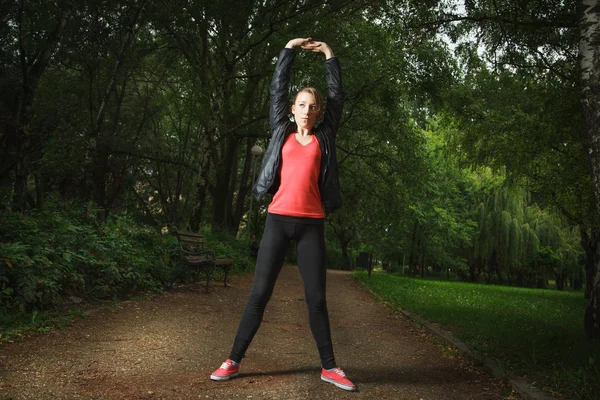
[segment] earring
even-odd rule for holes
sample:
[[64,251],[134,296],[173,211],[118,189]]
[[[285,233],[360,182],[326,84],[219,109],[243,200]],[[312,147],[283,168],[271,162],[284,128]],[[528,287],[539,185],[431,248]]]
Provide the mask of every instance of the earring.
[[289,119],[291,122],[295,122],[295,119],[293,114],[291,114],[289,115]]

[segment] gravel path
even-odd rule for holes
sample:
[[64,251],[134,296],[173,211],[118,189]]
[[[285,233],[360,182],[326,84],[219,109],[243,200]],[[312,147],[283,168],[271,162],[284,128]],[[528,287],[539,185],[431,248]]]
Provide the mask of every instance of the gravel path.
[[234,276],[229,287],[212,286],[208,295],[201,285],[187,285],[151,299],[125,302],[115,309],[99,309],[86,320],[78,320],[65,330],[35,336],[0,346],[0,399],[219,399],[232,398],[255,399],[492,399],[519,398],[497,380],[453,351],[410,321],[373,300],[346,272],[328,271],[328,302],[336,359],[358,388],[358,393],[346,392],[320,380],[319,357],[309,329],[300,276],[297,267],[284,267],[277,283],[274,295],[267,308],[263,323],[243,362],[240,377],[227,382],[212,382],[208,376],[228,356],[239,318],[251,287],[253,275]]

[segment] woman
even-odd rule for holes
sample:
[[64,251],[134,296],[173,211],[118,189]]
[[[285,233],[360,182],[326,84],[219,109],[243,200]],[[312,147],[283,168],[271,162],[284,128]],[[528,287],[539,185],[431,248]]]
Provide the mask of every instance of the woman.
[[[355,385],[347,379],[343,371],[335,363],[326,303],[326,280],[324,226],[325,213],[337,209],[341,205],[338,170],[335,152],[335,136],[340,124],[343,102],[341,67],[327,43],[314,41],[309,38],[298,38],[289,41],[279,55],[270,89],[270,120],[272,137],[264,158],[258,180],[253,189],[254,196],[258,199],[267,192],[275,194],[269,206],[265,229],[257,257],[255,277],[252,290],[241,319],[230,356],[210,377],[214,380],[227,380],[239,375],[239,365],[261,323],[265,307],[271,297],[277,277],[281,269],[290,239],[297,242],[299,269],[303,280],[311,330],[317,345],[322,364],[321,379],[346,390],[355,391]],[[316,89],[308,87],[299,90],[290,111],[295,122],[290,121],[288,103],[290,73],[297,47],[308,51],[324,53],[327,88],[327,109],[324,114],[322,97]],[[323,115],[323,121],[318,128],[313,128]]]

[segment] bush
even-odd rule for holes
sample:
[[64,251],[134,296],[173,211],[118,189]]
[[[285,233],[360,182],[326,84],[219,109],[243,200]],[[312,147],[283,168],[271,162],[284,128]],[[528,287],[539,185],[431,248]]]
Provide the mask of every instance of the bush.
[[97,210],[89,210],[83,204],[49,204],[42,210],[32,210],[25,214],[0,211],[0,311],[9,313],[47,309],[61,304],[66,296],[102,298],[125,295],[135,290],[159,291],[170,276],[174,265],[172,254],[177,245],[175,237],[164,237],[151,228],[138,225],[125,214],[112,217],[106,224],[98,225],[94,217]]
[[[106,223],[100,225],[96,220],[97,210],[80,203],[49,204],[41,210],[31,210],[26,213],[16,213],[0,210],[0,314],[9,315],[55,309],[71,297],[90,299],[112,298],[126,296],[137,291],[159,292],[170,282],[179,263],[179,249],[176,235],[162,235],[156,229],[141,225],[126,213],[112,215]],[[204,234],[207,239],[207,248],[213,251],[218,258],[232,258],[237,261],[231,272],[235,274],[253,268],[254,262],[250,255],[250,240],[238,240],[228,233],[212,233],[207,230]]]
[[350,266],[346,265],[343,258],[341,250],[338,249],[332,246],[326,247],[326,267],[330,269],[350,269]]
[[236,261],[231,271],[233,273],[245,272],[254,268],[255,261],[251,256],[251,241],[248,239],[238,239],[234,236],[226,232],[211,232],[207,230],[200,233],[207,239],[206,247],[215,253],[216,258],[226,258],[235,259]]

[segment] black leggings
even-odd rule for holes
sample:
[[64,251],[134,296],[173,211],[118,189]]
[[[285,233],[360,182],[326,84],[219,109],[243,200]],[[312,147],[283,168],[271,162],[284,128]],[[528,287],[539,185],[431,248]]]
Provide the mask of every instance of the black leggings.
[[290,240],[297,240],[297,259],[300,272],[304,283],[305,299],[308,307],[310,328],[317,345],[323,368],[330,369],[336,367],[333,351],[326,301],[326,285],[324,219],[292,217],[268,213],[265,229],[258,253],[255,276],[251,293],[243,312],[230,356],[231,360],[239,363],[243,357],[253,338],[260,326],[265,308],[272,295],[276,280],[282,267]]

